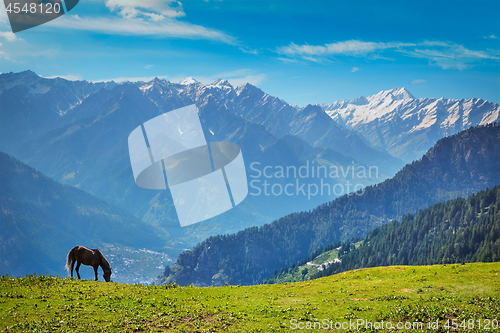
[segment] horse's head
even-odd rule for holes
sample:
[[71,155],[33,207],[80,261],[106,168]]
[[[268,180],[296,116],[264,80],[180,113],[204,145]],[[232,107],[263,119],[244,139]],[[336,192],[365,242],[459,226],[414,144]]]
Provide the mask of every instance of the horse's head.
[[110,268],[109,272],[108,270],[104,271],[103,278],[104,278],[106,282],[110,282],[110,277],[112,273]]

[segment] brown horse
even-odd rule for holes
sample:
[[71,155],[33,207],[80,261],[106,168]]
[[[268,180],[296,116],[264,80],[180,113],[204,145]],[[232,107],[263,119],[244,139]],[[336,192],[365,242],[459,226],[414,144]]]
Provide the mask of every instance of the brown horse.
[[93,266],[95,273],[95,281],[98,281],[97,270],[100,265],[104,273],[103,276],[106,282],[110,282],[111,270],[109,263],[98,249],[89,249],[83,246],[74,246],[70,251],[67,256],[66,269],[73,279],[73,269],[75,262],[77,263],[76,268],[76,272],[78,276],[78,279],[80,279],[79,268],[82,263],[85,265]]

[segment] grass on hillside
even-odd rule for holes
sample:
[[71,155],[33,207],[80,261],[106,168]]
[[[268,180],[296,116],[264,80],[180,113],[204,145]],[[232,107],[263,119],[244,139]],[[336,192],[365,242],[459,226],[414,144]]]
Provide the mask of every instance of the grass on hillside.
[[338,254],[339,250],[335,249],[323,253],[314,258],[311,262],[315,264],[319,264],[320,265],[330,261],[332,261],[337,258],[338,258]]
[[[315,278],[319,272],[336,260],[339,260],[339,248],[323,252],[318,255],[304,265],[298,266],[293,265],[287,269],[282,269],[281,272],[276,271],[277,274],[273,277],[265,280],[264,283],[281,283],[305,281],[310,280]],[[356,249],[362,245],[363,241],[359,241],[353,244]]]
[[268,281],[272,281],[272,283],[279,283],[296,282],[309,280],[319,272],[320,270],[329,265],[329,262],[333,261],[338,258],[338,249],[327,251],[322,253],[309,262],[301,266],[294,266],[287,269],[283,270],[276,275],[271,279],[264,281],[264,283],[271,283]]
[[[294,327],[334,327],[335,323],[356,323],[363,319],[363,326],[370,322],[375,325],[383,320],[385,326],[389,320],[394,326],[399,322],[423,322],[425,327],[414,331],[449,332],[444,326],[447,320],[450,326],[456,325],[459,331],[478,331],[479,325],[497,328],[500,317],[500,263],[476,263],[462,265],[400,266],[360,269],[306,282],[241,287],[235,286],[200,288],[194,287],[126,285],[122,284],[73,280],[39,275],[20,278],[0,277],[0,330],[7,332],[192,332],[270,332],[295,331]],[[427,323],[437,321],[438,329],[427,329]],[[371,331],[363,328],[337,331]]]

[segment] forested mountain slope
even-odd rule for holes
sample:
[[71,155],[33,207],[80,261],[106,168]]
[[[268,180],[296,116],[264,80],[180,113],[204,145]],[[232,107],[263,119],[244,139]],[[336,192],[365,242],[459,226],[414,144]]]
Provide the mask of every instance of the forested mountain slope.
[[174,266],[166,268],[163,276],[159,278],[158,283],[172,282],[176,280],[181,284],[207,285],[228,283],[233,284],[246,284],[259,283],[264,279],[272,275],[274,271],[306,257],[317,248],[340,240],[344,241],[356,237],[363,237],[368,231],[393,219],[429,206],[433,204],[460,196],[466,197],[476,191],[500,184],[500,124],[496,124],[472,128],[451,137],[442,139],[419,160],[405,167],[394,177],[380,184],[366,188],[363,195],[346,195],[311,211],[291,214],[263,227],[246,229],[236,234],[213,237],[208,239],[194,248],[181,254]]
[[[500,261],[500,185],[478,192],[465,199],[461,198],[435,204],[414,214],[406,214],[401,221],[396,220],[370,231],[362,241],[355,243],[347,241],[342,244],[333,244],[320,251],[315,251],[314,255],[296,265],[281,269],[279,273],[264,282],[271,283],[290,281],[302,281],[335,274],[345,271],[368,267],[402,265],[424,265]],[[334,257],[334,260],[323,260]]]
[[368,233],[361,246],[340,256],[341,263],[331,265],[317,276],[325,276],[357,268],[396,265],[416,265],[445,264],[465,262],[491,262],[500,260],[500,185],[490,190],[482,191],[466,199],[460,198],[444,203],[439,203],[419,212],[415,215],[411,214],[404,216],[401,222],[396,221],[373,230]]

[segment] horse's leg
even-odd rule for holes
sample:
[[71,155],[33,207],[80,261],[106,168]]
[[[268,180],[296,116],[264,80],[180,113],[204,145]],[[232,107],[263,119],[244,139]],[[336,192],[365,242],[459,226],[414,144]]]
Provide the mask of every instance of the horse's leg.
[[81,279],[80,275],[79,274],[79,268],[81,264],[82,263],[78,261],[77,264],[76,269],[75,269],[79,280],[80,279]]
[[98,274],[97,276],[98,268],[100,266],[95,265],[97,266],[92,266],[94,267],[95,275],[95,281],[98,281]]
[[74,260],[73,262],[72,260],[71,267],[71,278],[73,278],[73,271],[76,260]]

